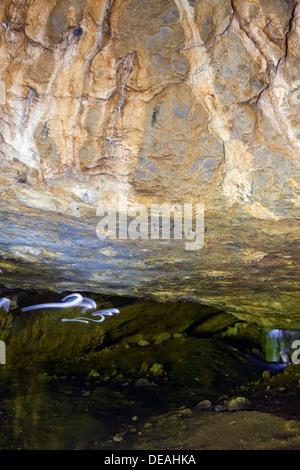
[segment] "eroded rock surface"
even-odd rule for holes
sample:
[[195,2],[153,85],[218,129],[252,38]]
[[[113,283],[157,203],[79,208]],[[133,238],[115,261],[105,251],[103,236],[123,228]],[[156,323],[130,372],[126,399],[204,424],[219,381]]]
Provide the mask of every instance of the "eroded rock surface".
[[[299,292],[299,200],[299,44],[300,2],[295,0],[276,1],[156,0],[41,0],[37,1],[3,0],[0,7],[0,42],[1,236],[1,283],[8,287],[79,291],[151,297],[161,300],[193,300],[217,307],[245,319],[267,325],[300,326]],[[182,240],[99,240],[96,232],[98,207],[112,208],[121,195],[133,204],[170,203],[203,203],[205,208],[205,235],[203,249],[187,251]]]

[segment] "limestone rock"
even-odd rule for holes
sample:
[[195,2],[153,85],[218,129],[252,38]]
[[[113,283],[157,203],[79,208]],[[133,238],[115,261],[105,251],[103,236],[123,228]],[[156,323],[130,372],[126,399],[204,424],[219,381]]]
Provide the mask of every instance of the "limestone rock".
[[[299,302],[300,179],[299,134],[299,48],[300,0],[273,1],[213,0],[97,0],[41,0],[37,2],[2,0],[0,7],[0,146],[1,170],[0,265],[2,286],[29,289],[51,289],[57,291],[82,291],[156,298],[163,301],[183,299],[205,303],[265,326],[299,326],[300,317]],[[203,249],[187,251],[182,240],[99,239],[96,232],[100,208],[113,209],[119,197],[127,198],[134,207],[149,207],[154,203],[203,203],[206,212]]]

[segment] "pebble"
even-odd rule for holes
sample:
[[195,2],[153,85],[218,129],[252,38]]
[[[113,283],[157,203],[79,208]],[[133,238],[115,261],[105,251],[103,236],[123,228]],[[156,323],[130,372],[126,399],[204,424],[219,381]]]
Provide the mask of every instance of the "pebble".
[[142,363],[142,364],[140,368],[140,372],[145,372],[147,371],[149,367],[147,363],[146,362]]
[[141,387],[146,386],[152,386],[157,385],[153,382],[149,381],[150,380],[143,378],[138,379],[135,383],[135,386],[143,386]]
[[199,409],[206,410],[210,410],[214,407],[213,406],[210,400],[206,399],[204,400],[203,400],[197,404],[197,408]]
[[43,373],[41,374],[37,377],[41,380],[45,381],[49,381],[53,380],[53,377],[52,376],[47,374],[48,373]]
[[216,412],[220,412],[225,411],[227,410],[227,406],[225,404],[223,405],[216,405],[214,409]]
[[142,347],[150,345],[150,342],[146,340],[139,340],[137,343],[137,345]]
[[117,434],[113,436],[113,440],[116,442],[120,442],[124,439],[125,433],[121,433]]
[[262,377],[266,379],[270,379],[271,375],[271,372],[269,370],[265,370],[264,372],[263,370]]
[[89,372],[88,376],[91,377],[99,377],[100,375],[98,371],[94,369],[93,369]]
[[231,411],[240,411],[249,409],[251,403],[247,398],[239,396],[228,401],[228,410]]
[[171,337],[170,333],[165,332],[155,336],[154,339],[155,340],[154,343],[156,344],[160,344],[170,339],[171,339]]
[[179,413],[180,417],[188,417],[192,415],[192,412],[190,408],[185,408],[179,411]]
[[158,376],[162,376],[164,373],[164,367],[163,365],[158,363],[154,363],[150,368],[150,371],[153,375]]

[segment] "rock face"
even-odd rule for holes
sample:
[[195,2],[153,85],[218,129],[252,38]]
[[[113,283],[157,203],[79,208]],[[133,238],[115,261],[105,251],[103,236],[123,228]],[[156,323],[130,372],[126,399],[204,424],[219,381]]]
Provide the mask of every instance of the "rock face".
[[[75,290],[170,300],[192,300],[208,304],[262,325],[299,327],[300,180],[299,107],[300,98],[299,59],[300,2],[295,0],[225,0],[41,0],[37,1],[3,0],[0,7],[0,103],[1,206],[0,265],[2,286],[29,289]],[[181,239],[100,239],[96,229],[103,208],[113,210],[120,199],[126,200],[137,210],[155,204],[204,204],[204,243],[201,249],[187,250]]]

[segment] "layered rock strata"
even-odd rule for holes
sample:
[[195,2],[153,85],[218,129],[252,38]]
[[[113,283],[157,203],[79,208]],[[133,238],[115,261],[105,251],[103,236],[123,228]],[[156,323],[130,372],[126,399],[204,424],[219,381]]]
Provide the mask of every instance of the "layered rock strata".
[[[191,300],[211,305],[260,324],[299,326],[300,316],[299,299],[300,182],[299,131],[299,48],[300,2],[295,0],[224,0],[84,0],[2,0],[0,7],[0,141],[1,172],[0,265],[2,286],[29,289],[74,290],[171,300]],[[133,208],[148,207],[155,203],[203,204],[205,220],[204,246],[197,250],[186,250],[182,240],[99,239],[96,229],[99,219],[99,208],[113,209],[120,198],[127,199]]]

